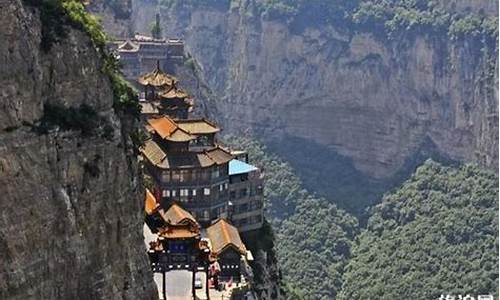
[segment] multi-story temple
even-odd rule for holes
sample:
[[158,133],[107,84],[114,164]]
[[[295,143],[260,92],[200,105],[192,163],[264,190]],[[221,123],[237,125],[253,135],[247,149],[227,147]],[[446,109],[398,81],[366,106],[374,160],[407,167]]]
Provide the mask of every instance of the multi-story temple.
[[163,273],[162,292],[166,298],[165,272],[181,269],[192,271],[192,298],[197,299],[195,274],[200,271],[205,272],[205,298],[210,299],[209,286],[220,288],[226,282],[245,282],[252,277],[249,263],[253,258],[251,252],[245,246],[239,232],[249,232],[261,228],[263,224],[263,183],[260,170],[248,163],[248,155],[243,151],[231,151],[218,142],[217,135],[222,129],[210,120],[192,117],[193,101],[187,92],[181,89],[176,78],[163,72],[161,65],[158,61],[154,70],[141,76],[136,81],[141,90],[140,99],[142,118],[147,138],[141,148],[143,168],[148,188],[145,197],[145,239],[149,245],[148,250],[152,268],[155,273]]
[[174,203],[181,204],[183,208],[187,209],[202,226],[207,226],[221,218],[229,219],[240,231],[248,231],[261,228],[263,220],[263,205],[262,182],[259,170],[245,161],[239,160],[227,149],[218,143],[216,134],[222,130],[214,123],[209,120],[189,117],[194,103],[186,92],[179,88],[176,78],[163,72],[158,63],[154,70],[138,78],[138,82],[141,86],[143,95],[141,103],[146,130],[149,136],[141,150],[144,160],[144,171],[151,178],[153,194],[162,208],[168,208]]
[[[156,36],[148,36],[136,34],[132,37],[113,40],[109,45],[110,50],[114,52],[122,63],[122,71],[126,79],[134,82],[138,76],[147,72],[153,68],[158,63],[165,69],[174,64],[183,62],[184,58],[184,43],[182,40],[175,38],[168,39],[164,38],[160,35]],[[159,21],[159,17],[157,14],[156,22],[156,26],[160,26]]]

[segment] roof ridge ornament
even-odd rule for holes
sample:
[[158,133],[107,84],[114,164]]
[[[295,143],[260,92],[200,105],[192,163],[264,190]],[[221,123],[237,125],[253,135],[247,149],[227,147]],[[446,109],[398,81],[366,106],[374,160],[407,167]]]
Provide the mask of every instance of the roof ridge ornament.
[[156,69],[160,72],[161,72],[160,63],[160,62],[158,59],[157,62]]

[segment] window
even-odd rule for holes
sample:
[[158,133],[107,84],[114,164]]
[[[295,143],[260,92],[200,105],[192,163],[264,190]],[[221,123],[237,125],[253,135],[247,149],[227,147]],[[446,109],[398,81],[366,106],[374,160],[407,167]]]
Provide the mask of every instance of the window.
[[171,195],[173,197],[177,196],[176,195],[176,190],[172,190]]
[[240,192],[240,197],[243,198],[241,197],[246,197],[247,195],[247,189],[245,188],[243,189],[241,189]]
[[180,182],[184,182],[189,181],[189,176],[190,178],[189,174],[190,175],[188,170],[182,170],[180,171],[179,180]]
[[198,170],[193,170],[192,173],[192,181],[196,181],[199,180],[200,176],[200,171]]
[[192,191],[192,196],[196,196],[197,191],[198,190],[194,189]]
[[201,180],[205,181],[209,179],[209,175],[210,175],[209,171],[206,169],[205,169],[201,171]]
[[188,189],[181,189],[180,192],[180,196],[183,197],[189,196],[188,195]]
[[165,171],[163,172],[162,173],[162,181],[165,182],[169,182],[170,180],[170,171]]
[[163,190],[163,197],[170,197],[170,190]]
[[219,191],[223,191],[224,190],[224,186],[222,183],[219,187]]
[[172,171],[172,181],[179,181],[180,176],[179,171]]
[[210,195],[210,188],[204,188],[204,195],[206,196]]
[[257,189],[257,193],[258,195],[262,195],[263,193],[263,187],[262,186],[258,186]]
[[224,187],[227,191],[228,187],[228,185],[227,181],[224,185]]
[[230,194],[230,199],[235,199],[236,197],[236,191],[231,191]]
[[214,179],[219,177],[219,168],[217,167],[213,167],[212,171],[211,178]]

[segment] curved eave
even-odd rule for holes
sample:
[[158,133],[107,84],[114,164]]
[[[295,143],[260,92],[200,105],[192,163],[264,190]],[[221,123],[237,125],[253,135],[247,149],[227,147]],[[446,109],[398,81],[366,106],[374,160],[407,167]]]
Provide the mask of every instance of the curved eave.
[[227,249],[229,248],[233,248],[234,250],[242,255],[246,255],[246,249],[242,249],[236,245],[232,243],[228,243],[230,244],[227,244],[223,247],[221,249],[215,250],[216,254],[219,255]]

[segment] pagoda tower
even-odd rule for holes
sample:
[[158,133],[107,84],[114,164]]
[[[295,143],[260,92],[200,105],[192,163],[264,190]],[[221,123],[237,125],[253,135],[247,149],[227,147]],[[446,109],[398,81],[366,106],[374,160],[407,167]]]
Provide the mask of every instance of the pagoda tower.
[[157,114],[150,114],[145,121],[146,130],[149,136],[141,150],[144,159],[145,173],[150,176],[154,184],[153,191],[161,206],[167,208],[173,203],[178,203],[188,210],[202,223],[208,224],[213,220],[222,217],[227,217],[229,197],[229,179],[228,170],[230,161],[234,158],[229,151],[217,144],[216,134],[221,130],[216,124],[205,119],[195,118],[190,118],[189,113],[192,107],[192,100],[186,92],[178,87],[176,78],[163,72],[158,65],[155,70],[140,77],[138,81],[142,86],[145,94],[145,101],[149,104],[154,105],[157,110]]
[[160,115],[165,115],[175,119],[188,119],[189,115],[193,107],[193,100],[187,92],[177,86],[178,80],[173,76],[162,71],[158,62],[156,67],[153,71],[138,78],[138,82],[142,87],[144,95],[144,99],[147,103],[141,105],[153,114]]
[[175,77],[166,73],[161,70],[159,61],[157,61],[156,67],[153,71],[143,75],[138,78],[138,83],[142,86],[145,100],[149,101],[153,101],[158,100],[158,92],[170,89],[178,81]]
[[160,113],[171,117],[177,119],[187,119],[190,111],[191,112],[193,105],[192,99],[185,90],[178,88],[174,81],[170,89],[160,92],[159,95]]
[[167,209],[174,204],[178,204],[190,212],[203,226],[207,226],[221,218],[231,220],[240,230],[254,230],[262,227],[263,217],[263,206],[262,183],[259,169],[238,160],[232,153],[217,142],[217,135],[221,130],[214,122],[201,118],[194,118],[190,116],[193,105],[193,101],[186,91],[178,87],[178,82],[176,78],[163,72],[158,65],[153,71],[142,76],[138,80],[144,92],[145,98],[141,103],[144,123],[148,137],[141,149],[144,165],[144,173],[150,177],[152,184],[150,188],[161,208]]

